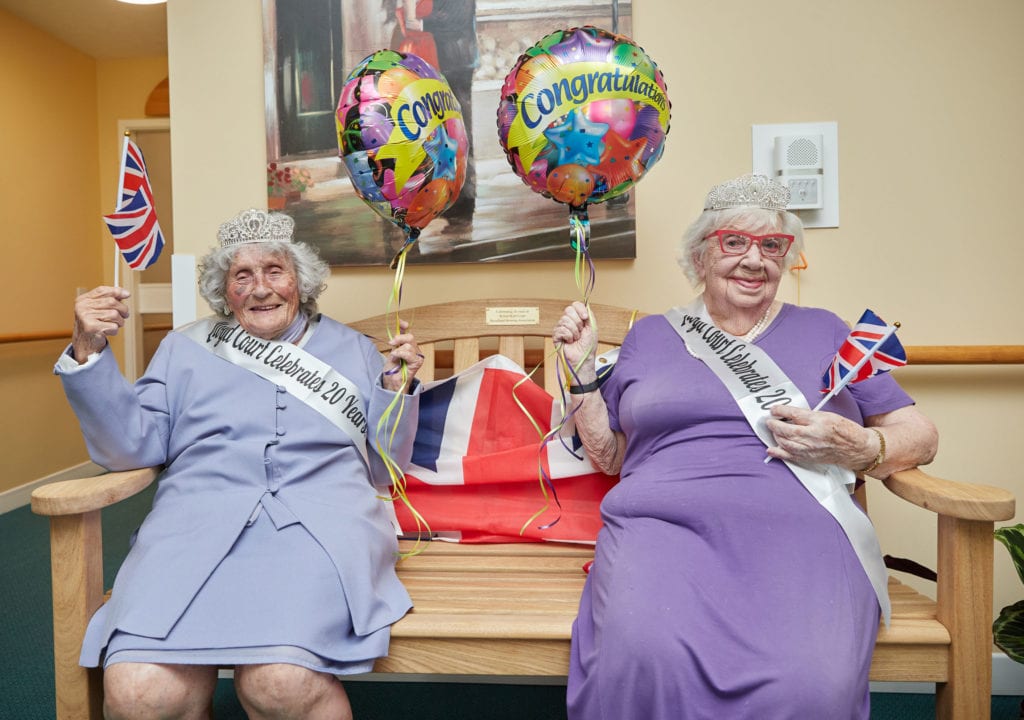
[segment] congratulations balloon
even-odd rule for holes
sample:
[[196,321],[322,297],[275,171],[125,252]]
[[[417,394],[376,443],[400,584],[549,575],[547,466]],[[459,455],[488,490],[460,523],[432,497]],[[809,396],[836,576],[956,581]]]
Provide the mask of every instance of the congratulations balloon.
[[622,195],[661,159],[670,121],[670,104],[661,72],[643,50],[626,37],[590,26],[552,32],[522,55],[505,79],[498,111],[499,140],[513,169],[532,190],[576,208]]
[[416,240],[421,229],[454,203],[464,183],[467,167],[468,139],[459,104],[444,77],[430,65],[415,55],[382,49],[363,59],[349,75],[340,95],[336,115],[339,151],[357,194],[378,214],[402,228],[408,235],[407,245]]

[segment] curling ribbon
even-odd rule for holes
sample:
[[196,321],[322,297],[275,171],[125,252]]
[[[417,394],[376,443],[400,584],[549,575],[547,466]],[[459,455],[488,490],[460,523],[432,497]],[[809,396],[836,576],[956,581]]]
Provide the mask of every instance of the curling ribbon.
[[[540,364],[512,387],[513,398],[540,436],[538,451],[538,479],[545,504],[525,522],[520,531],[521,535],[530,524],[550,509],[552,500],[558,509],[558,516],[551,522],[544,525],[539,529],[547,529],[558,523],[561,513],[561,505],[553,482],[544,467],[543,450],[551,439],[557,436],[567,450],[576,457],[581,458],[566,442],[561,436],[561,432],[574,411],[565,412],[567,405],[563,390],[559,403],[561,414],[559,421],[545,434],[515,393],[521,384],[532,379]],[[570,243],[575,252],[574,278],[584,304],[589,307],[589,297],[595,285],[596,270],[589,249],[591,235],[589,217],[586,206],[570,208]],[[579,368],[570,368],[561,349],[557,348],[553,354],[545,358],[541,364],[554,358],[558,365],[557,375],[560,388],[567,387],[568,373],[562,370],[567,368],[575,378]]]
[[[376,428],[375,441],[378,452],[388,471],[392,488],[390,496],[381,498],[388,501],[399,500],[405,504],[416,523],[416,541],[412,550],[407,553],[400,553],[400,557],[410,557],[423,551],[422,537],[430,534],[429,524],[415,508],[408,497],[404,472],[391,454],[395,434],[404,412],[406,392],[398,392],[381,415]],[[391,266],[395,271],[394,281],[388,300],[385,317],[394,316],[394,328],[386,321],[386,330],[389,341],[393,339],[401,330],[399,313],[406,263],[407,252],[419,234],[418,230],[412,228],[409,239],[393,260]],[[401,372],[403,388],[408,379],[408,368],[403,360],[401,365],[391,372]],[[391,415],[395,415],[390,432],[386,432]],[[386,434],[386,440],[382,444],[381,437]]]

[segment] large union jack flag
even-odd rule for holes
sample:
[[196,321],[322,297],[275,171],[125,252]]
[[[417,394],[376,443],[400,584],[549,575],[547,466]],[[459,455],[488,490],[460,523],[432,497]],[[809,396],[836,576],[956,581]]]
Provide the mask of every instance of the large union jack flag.
[[153,200],[152,190],[141,151],[136,144],[125,137],[119,188],[120,203],[117,211],[103,217],[127,264],[134,269],[146,269],[156,261],[164,245],[164,238],[158,222]]
[[[507,357],[495,355],[448,379],[427,384],[420,395],[418,427],[411,466],[405,470],[406,492],[411,505],[426,521],[433,537],[468,542],[559,541],[593,543],[601,526],[600,500],[618,479],[596,469],[582,451],[575,452],[555,438],[541,446],[541,436],[560,423],[561,411],[552,397]],[[394,503],[400,527],[404,532],[417,532],[416,520],[403,503]],[[541,464],[550,484],[547,498],[538,475]],[[572,427],[564,427],[563,434],[572,434]]]
[[830,367],[823,375],[823,392],[832,397],[848,384],[859,382],[882,372],[887,372],[907,364],[906,352],[895,334],[897,325],[887,323],[869,309],[865,311],[838,351]]

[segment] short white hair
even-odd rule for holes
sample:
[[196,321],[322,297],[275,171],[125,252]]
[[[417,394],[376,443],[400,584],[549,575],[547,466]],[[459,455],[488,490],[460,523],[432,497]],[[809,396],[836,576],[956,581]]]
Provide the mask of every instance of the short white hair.
[[[308,317],[314,316],[318,311],[317,299],[326,286],[326,281],[330,273],[329,265],[321,259],[316,251],[306,243],[285,241],[259,242],[260,247],[271,253],[290,257],[295,268],[300,299],[300,310]],[[199,291],[215,314],[226,314],[228,307],[226,299],[227,283],[227,274],[239,249],[252,244],[237,244],[214,248],[199,261]]]

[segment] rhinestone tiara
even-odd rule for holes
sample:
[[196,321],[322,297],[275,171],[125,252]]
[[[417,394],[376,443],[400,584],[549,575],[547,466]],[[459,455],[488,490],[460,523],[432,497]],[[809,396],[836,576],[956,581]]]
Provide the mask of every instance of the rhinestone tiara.
[[788,187],[766,176],[760,175],[748,174],[720,184],[712,188],[706,197],[704,210],[718,210],[730,208],[755,207],[767,210],[785,210],[790,200],[790,191]]
[[294,221],[291,217],[282,213],[264,211],[257,209],[247,209],[230,220],[220,225],[217,236],[221,246],[226,247],[246,243],[274,242],[272,241],[291,242],[293,237]]

